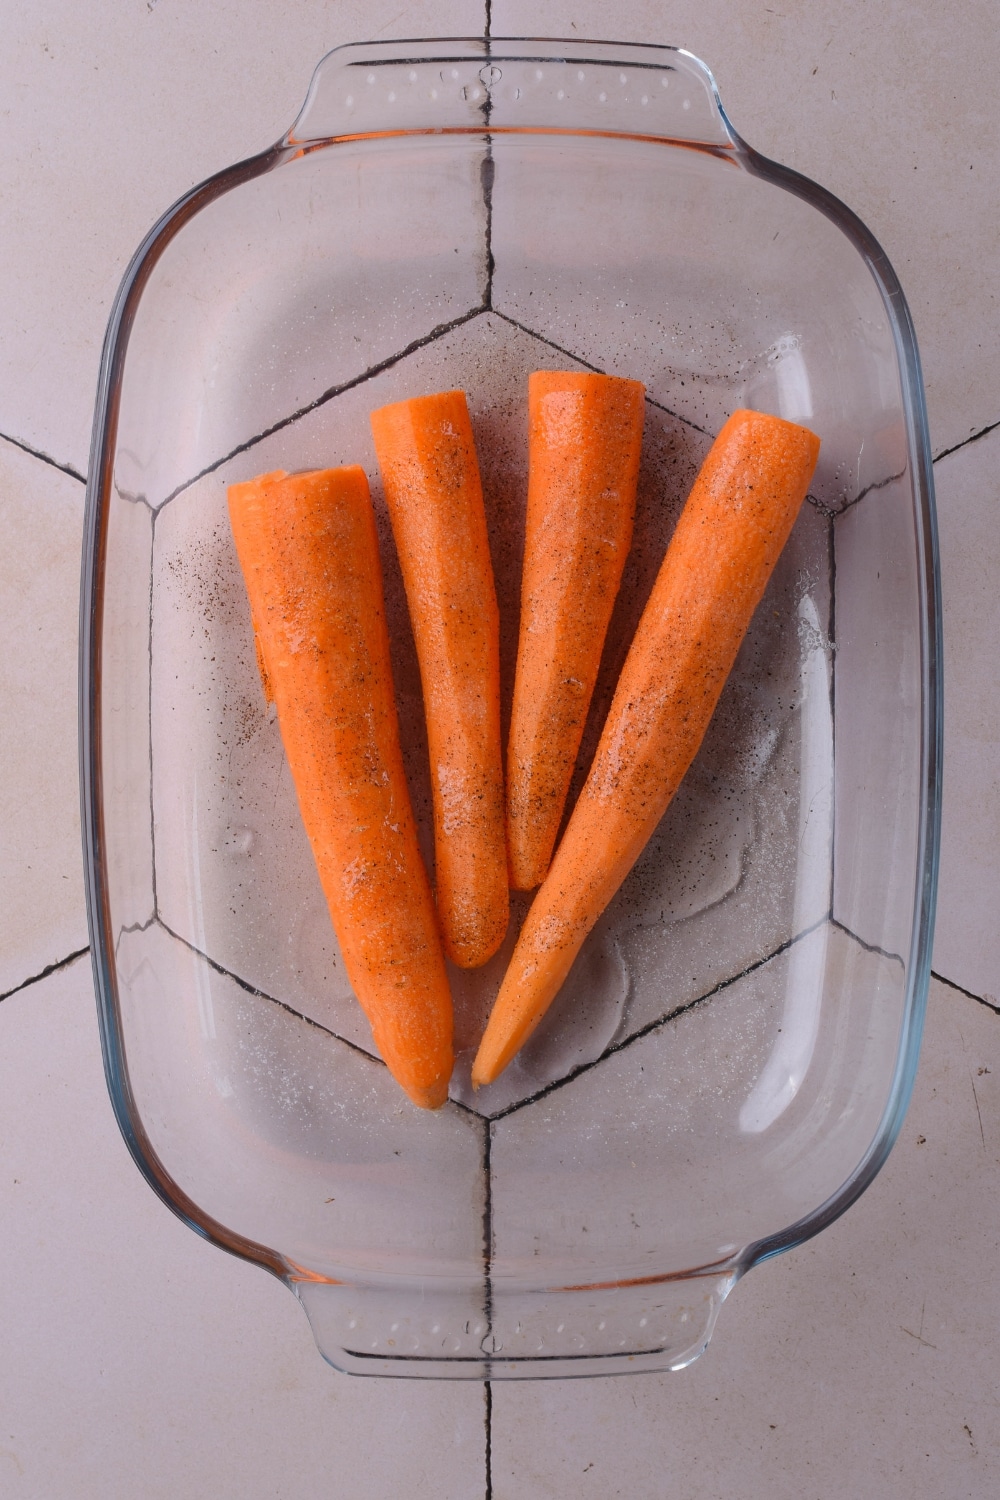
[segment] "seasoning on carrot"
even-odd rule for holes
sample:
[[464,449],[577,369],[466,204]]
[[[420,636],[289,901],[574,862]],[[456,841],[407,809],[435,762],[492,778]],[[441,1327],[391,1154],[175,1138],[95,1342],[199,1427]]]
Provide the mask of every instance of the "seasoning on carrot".
[[372,411],[371,424],[410,611],[420,669],[428,737],[434,816],[437,901],[445,952],[458,965],[471,968],[485,963],[499,948],[508,925],[509,905],[500,730],[499,618],[476,450],[464,392],[457,390],[412,399]]
[[508,752],[507,832],[512,887],[528,891],[541,883],[549,867],[598,672],[604,642],[632,538],[644,414],[644,386],[636,381],[587,372],[539,371],[529,376],[529,473],[519,641]]
[[727,421],[703,465],[675,531],[626,660],[590,772],[548,874],[535,899],[508,968],[473,1067],[474,1086],[492,1083],[530,1036],[560,988],[589,931],[625,879],[663,815],[699,747],[755,609],[796,518],[816,464],[820,442],[812,433],[781,418],[740,410]]
[[400,749],[375,524],[366,475],[354,466],[294,475],[277,472],[228,488],[230,518],[268,687],[272,693],[299,804],[350,981],[372,1025],[375,1043],[390,1070],[416,1104],[433,1109],[444,1103],[453,1063],[451,998],[428,878],[420,855]]

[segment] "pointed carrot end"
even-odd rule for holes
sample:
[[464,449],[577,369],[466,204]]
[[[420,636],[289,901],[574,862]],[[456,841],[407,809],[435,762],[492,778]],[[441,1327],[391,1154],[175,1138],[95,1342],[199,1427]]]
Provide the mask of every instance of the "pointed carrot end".
[[472,1068],[472,1085],[474,1090],[493,1083],[512,1060],[524,1038],[512,1038],[501,1034],[501,1025],[495,1023],[496,1010],[494,1011],[479,1046]]
[[489,1085],[494,1079],[486,1065],[480,1062],[480,1056],[478,1053],[472,1069],[471,1080],[473,1091],[477,1092],[480,1087]]
[[401,1079],[397,1075],[397,1081],[401,1084],[408,1096],[418,1107],[434,1111],[440,1108],[447,1102],[449,1078],[445,1077],[435,1080],[430,1086],[422,1087]]

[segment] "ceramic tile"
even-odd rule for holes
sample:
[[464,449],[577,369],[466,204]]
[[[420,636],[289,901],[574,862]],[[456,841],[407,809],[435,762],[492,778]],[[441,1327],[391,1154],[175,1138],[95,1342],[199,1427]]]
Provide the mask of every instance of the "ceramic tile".
[[4,1165],[0,1188],[0,1325],[7,1354],[0,1377],[4,1426],[0,1446],[0,1489],[9,1500],[146,1500],[202,1500],[238,1494],[249,1500],[315,1500],[332,1495],[392,1500],[403,1494],[464,1500],[484,1494],[484,1394],[478,1384],[353,1379],[329,1369],[317,1352],[301,1310],[282,1286],[255,1267],[222,1254],[197,1238],[159,1203],[134,1168],[114,1123],[102,1078],[89,962],[84,960],[0,1004],[0,1134]]
[[[579,0],[568,10],[561,0],[492,0],[492,35],[608,36],[686,46],[713,68],[725,108],[739,133],[759,152],[796,169],[828,188],[857,213],[879,239],[901,280],[916,324],[926,381],[934,452],[941,451],[1000,418],[1000,303],[997,298],[996,185],[1000,178],[1000,140],[992,126],[993,83],[1000,60],[1000,36],[976,3],[915,8],[901,0],[873,7],[862,0],[837,5],[735,6],[728,0],[679,0],[668,7],[646,0],[616,11],[613,27],[601,0]],[[966,336],[956,336],[972,306],[977,314]]]
[[278,1252],[306,1273],[342,1278],[415,1275],[443,1261],[466,1271],[481,1309],[483,1125],[473,1115],[450,1104],[435,1114],[411,1105],[380,1061],[221,973],[157,924],[122,934],[116,952],[123,1034],[135,1106],[164,1169],[201,1210],[235,1233]]
[[836,732],[834,917],[865,941],[896,955],[909,955],[918,854],[921,723],[918,561],[914,539],[913,502],[907,477],[879,488],[839,515],[834,522],[836,662],[834,680]]
[[[263,470],[359,461],[371,476],[382,541],[404,754],[429,867],[433,859],[422,701],[405,604],[371,445],[368,412],[413,390],[461,384],[469,393],[483,471],[500,604],[503,701],[509,703],[516,640],[526,455],[522,394],[530,369],[565,363],[565,357],[501,318],[487,314],[466,323],[254,445],[159,508],[155,523],[152,664],[157,907],[167,925],[227,968],[362,1046],[371,1046],[368,1028],[351,997],[296,806],[278,727],[260,692],[247,610],[225,509],[225,484]],[[704,747],[662,829],[592,939],[535,1043],[478,1106],[496,1110],[599,1054],[623,1024],[631,1032],[757,963],[829,909],[829,769],[832,759],[827,650],[829,521],[807,505],[755,621]],[[589,765],[617,675],[682,501],[707,443],[704,437],[651,404],[647,411],[635,536],[579,761]],[[526,907],[516,899],[508,943],[493,962],[475,975],[453,971],[460,1052],[478,1039]],[[464,1062],[456,1076],[455,1093],[472,1103]]]
[[80,845],[76,710],[78,586],[84,491],[79,482],[0,440],[0,492],[2,631],[0,654],[0,759],[0,823],[3,853],[0,859],[0,994],[87,944]]
[[[743,1246],[779,1234],[819,1208],[855,1170],[875,1136],[892,1081],[904,994],[902,964],[870,952],[834,927],[824,925],[706,1001],[625,1044],[587,1070],[492,1125],[493,1330],[505,1355],[541,1359],[593,1350],[633,1359],[647,1350],[665,1349],[673,1365],[691,1360],[708,1338],[710,1309],[694,1310],[701,1287],[657,1283],[659,1278],[697,1266],[716,1269]],[[574,1296],[517,1298],[517,1278],[572,1289]],[[703,1286],[707,1294],[715,1279],[709,1270]]]
[[1000,617],[996,581],[1000,567],[997,520],[1000,509],[1000,434],[998,430],[945,458],[935,466],[941,548],[945,655],[944,682],[946,717],[941,877],[933,963],[936,971],[975,994],[1000,997],[1000,935],[996,919],[1000,869]]
[[996,1259],[997,1221],[992,1205],[1000,1182],[1000,1020],[984,1006],[934,985],[915,1097],[898,1143],[880,1177],[844,1218],[807,1245],[753,1271],[722,1310],[713,1343],[697,1363],[680,1374],[525,1385],[493,1383],[492,1478],[494,1500],[520,1500],[527,1494],[550,1497],[628,1495],[638,1500],[709,1500],[722,1495],[777,1500],[864,1494],[867,1500],[889,1500],[902,1494],[984,1500],[1000,1482],[1000,1448],[995,1417],[992,1328],[1000,1314],[1000,1293],[983,1269]]
[[[178,231],[152,268],[130,333],[114,465],[116,487],[125,495],[141,495],[154,507],[220,460],[344,387],[349,388],[442,328],[472,316],[483,306],[487,287],[486,208],[481,180],[484,151],[481,138],[473,136],[464,147],[448,136],[419,136],[375,147],[369,139],[295,156],[212,201]],[[396,92],[383,81],[372,102],[383,128]],[[422,99],[439,70],[428,66],[415,79],[409,98]]]
[[[498,136],[491,149],[495,171],[492,198],[493,307],[592,365],[643,380],[651,398],[705,432],[715,434],[733,409],[748,405],[806,425],[822,440],[810,494],[830,511],[839,509],[906,466],[896,348],[887,312],[869,269],[841,227],[808,203],[710,153],[623,138],[555,135]],[[631,71],[625,64],[563,68],[506,64],[493,118],[503,125],[524,118],[524,112],[555,110],[562,125],[583,118],[600,124],[612,108],[621,115],[618,129],[659,130],[671,138],[692,120],[708,135],[719,129],[702,69],[674,60],[669,71],[648,64]]]
[[[479,1386],[349,1380],[322,1364],[301,1311],[277,1282],[203,1244],[156,1202],[121,1145],[102,1082],[88,960],[0,1003],[0,1327],[6,1356],[0,1379],[0,1490],[18,1500],[106,1500],[241,1493],[249,1500],[484,1495],[484,1394]],[[986,1500],[1000,1480],[995,1404],[997,1296],[985,1267],[995,1264],[1000,1052],[995,1014],[935,984],[915,1102],[887,1168],[859,1204],[815,1241],[754,1271],[724,1307],[709,1353],[679,1376],[492,1386],[493,1499],[628,1494],[638,1500],[924,1495]],[[483,0],[366,0],[268,5],[261,0],[10,1],[0,51],[0,196],[10,205],[0,236],[0,431],[84,471],[101,339],[113,295],[133,249],[160,212],[196,180],[271,143],[298,111],[312,66],[329,46],[361,36],[479,32]],[[636,1],[611,15],[603,0],[492,0],[493,33],[616,35],[686,45],[714,68],[728,113],[749,143],[835,191],[876,233],[904,284],[920,339],[936,453],[1000,417],[995,223],[999,146],[991,115],[1000,36],[976,1],[747,7],[725,0]],[[6,636],[0,687],[4,789],[0,810],[0,993],[84,944],[75,760],[75,629],[80,503],[74,482],[0,442],[0,512],[18,540],[2,565]],[[937,464],[945,588],[947,739],[942,876],[935,967],[956,985],[997,997],[996,647],[991,573],[997,434]],[[118,850],[129,919],[146,920],[152,901],[149,823]],[[148,798],[147,746],[134,737],[120,745],[118,793],[139,827]],[[142,698],[142,590],[123,590],[122,618],[138,628],[121,655]]]
[[482,32],[483,0],[420,0],[404,7],[387,0],[341,0],[283,6],[279,16],[268,2],[180,5],[170,0],[97,0],[84,9],[68,0],[17,0],[5,10],[4,46],[0,53],[0,95],[4,100],[0,194],[18,210],[6,216],[0,256],[0,430],[85,472],[100,349],[112,299],[134,249],[161,213],[181,194],[211,173],[267,147],[289,127],[302,104],[314,65],[333,46],[361,39]]

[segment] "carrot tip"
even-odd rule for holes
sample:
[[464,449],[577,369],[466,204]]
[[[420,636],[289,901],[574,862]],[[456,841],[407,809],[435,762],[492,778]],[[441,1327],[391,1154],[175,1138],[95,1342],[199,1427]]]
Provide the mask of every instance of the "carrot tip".
[[444,1080],[443,1082],[425,1090],[406,1089],[411,1101],[421,1108],[434,1111],[440,1108],[448,1101],[448,1081]]

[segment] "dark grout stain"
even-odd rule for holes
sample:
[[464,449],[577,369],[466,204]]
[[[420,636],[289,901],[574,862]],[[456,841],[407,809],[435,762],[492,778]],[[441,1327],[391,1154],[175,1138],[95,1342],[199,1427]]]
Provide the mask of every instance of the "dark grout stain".
[[978,995],[946,977],[932,968],[930,978],[940,983],[990,1010],[995,1014],[1000,1014],[1000,1000],[995,996],[988,994]]
[[987,436],[1000,427],[1000,419],[986,426],[959,442],[943,450],[933,457],[933,463],[936,464],[943,459],[957,452]]
[[0,433],[0,439],[8,443],[44,463],[68,475],[82,484],[86,484],[86,478],[72,466],[60,462],[51,456],[6,433]]
[[88,953],[90,950],[89,945],[46,966],[42,970],[19,983],[0,996],[0,1002],[44,979],[54,973],[70,965]]

